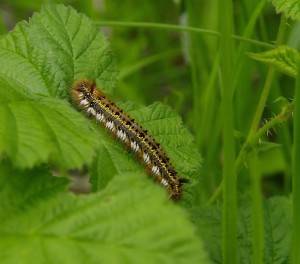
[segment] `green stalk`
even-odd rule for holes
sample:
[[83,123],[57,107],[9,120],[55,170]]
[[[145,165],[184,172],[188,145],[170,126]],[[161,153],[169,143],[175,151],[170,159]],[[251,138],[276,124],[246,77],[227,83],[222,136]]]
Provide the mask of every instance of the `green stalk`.
[[[167,30],[184,31],[194,33],[205,34],[218,37],[220,36],[220,33],[216,31],[212,30],[198,28],[194,27],[186,26],[180,26],[172,24],[149,23],[147,22],[138,22],[116,21],[94,21],[94,24],[98,26],[102,26],[123,27],[127,27],[148,28],[162,30]],[[261,41],[255,40],[246,37],[238,36],[233,34],[229,35],[234,39],[251,44],[264,47],[267,48],[274,48],[274,44],[266,43]]]
[[[199,112],[201,108],[201,89],[200,85],[201,81],[201,64],[199,59],[201,55],[200,51],[201,43],[199,36],[191,33],[187,36],[188,42],[188,50],[190,63],[190,68],[192,84],[192,99],[193,101],[192,106],[193,130],[196,136],[199,132],[199,126],[201,114],[200,116]],[[187,16],[187,21],[188,25],[197,26],[198,22],[198,16],[197,5],[192,0],[187,0],[185,4],[186,8]]]
[[[200,150],[202,149],[204,144],[207,140],[212,138],[212,132],[213,124],[215,124],[216,120],[214,111],[211,110],[211,106],[215,106],[217,105],[216,100],[216,94],[217,92],[215,88],[215,83],[217,79],[218,73],[218,69],[220,62],[220,55],[218,51],[210,74],[209,80],[207,86],[207,91],[204,95],[203,102],[203,112],[202,119],[200,122],[200,128],[195,136],[198,147],[200,142]],[[202,153],[202,151],[199,152]],[[201,142],[199,141],[202,140]]]
[[295,92],[294,120],[294,129],[293,134],[294,138],[293,159],[293,166],[292,170],[293,178],[293,190],[292,194],[293,206],[293,217],[292,238],[292,262],[290,263],[296,264],[300,264],[300,252],[299,248],[300,242],[300,186],[300,128],[300,100],[299,102],[300,94],[300,76],[299,71],[300,63],[298,60],[298,74],[296,79]]
[[234,114],[233,109],[233,60],[233,45],[231,36],[233,23],[232,18],[233,17],[231,0],[219,0],[219,8],[220,30],[221,36],[220,41],[221,61],[220,59],[222,94],[222,102],[221,106],[223,115],[223,132],[222,136],[224,160],[223,173],[224,184],[223,197],[222,220],[222,263],[227,264],[233,264],[237,263],[237,211],[236,178],[234,162],[235,158],[235,152],[233,118]]
[[[287,121],[289,120],[293,112],[294,104],[294,102],[292,102],[283,107],[281,113],[277,115],[267,122],[266,122],[262,128],[260,128],[247,144],[244,144],[235,162],[235,167],[237,175],[238,174],[242,167],[245,157],[243,154],[246,155],[249,151],[252,148],[256,145],[260,138],[261,138],[266,134],[273,128],[277,125]],[[223,186],[223,181],[222,181],[206,204],[208,206],[212,205],[217,199],[220,194],[221,194]]]
[[[269,70],[266,82],[259,101],[253,121],[247,138],[247,141],[251,140],[252,137],[256,132],[258,128],[260,120],[261,120],[262,114],[266,104],[267,98],[268,98],[271,87],[274,77],[274,71],[275,71],[273,67],[272,66]],[[286,24],[286,20],[285,15],[281,16],[281,20],[279,28],[279,30],[277,38],[277,45],[280,45],[283,41]]]
[[179,49],[174,49],[172,50],[171,50],[153,55],[141,60],[134,64],[130,65],[124,66],[124,68],[120,70],[120,75],[119,73],[118,79],[119,81],[126,78],[131,75],[139,71],[143,68],[148,66],[151,64],[156,63],[165,59],[167,59],[171,57],[175,57],[181,54],[181,50]]
[[252,218],[252,246],[253,250],[252,263],[263,264],[264,242],[264,231],[263,208],[263,204],[261,190],[261,177],[260,166],[257,155],[257,151],[254,152],[250,161],[250,167],[249,165],[250,170],[251,184],[251,196],[252,200],[251,204]]
[[[275,71],[273,67],[270,67],[266,81],[256,110],[247,138],[240,151],[236,160],[235,164],[235,168],[238,169],[241,165],[247,155],[250,145],[256,143],[254,141],[260,121],[262,117],[263,112],[266,102],[268,98],[272,83],[275,75]],[[279,45],[283,42],[286,25],[286,20],[285,16],[281,16],[281,19],[277,39],[276,43]],[[217,187],[215,192],[206,204],[212,204],[217,198],[221,192],[224,184],[223,185],[224,178],[218,187]]]
[[[255,25],[256,25],[259,18],[266,3],[267,2],[263,0],[258,4],[251,16],[248,23],[247,24],[243,33],[243,37],[249,38],[255,31]],[[235,90],[240,77],[243,66],[242,66],[245,62],[244,58],[246,50],[246,42],[242,42],[244,43],[239,43],[239,44],[236,57],[236,68],[235,75],[234,84]]]
[[[241,149],[237,158],[236,165],[236,167],[238,167],[242,164],[243,160],[246,156],[249,147],[252,142],[253,145],[253,137],[254,139],[256,133],[259,126],[260,121],[262,117],[263,111],[265,107],[270,91],[275,74],[275,69],[272,67],[270,67],[266,81],[255,113],[247,138]],[[277,45],[280,45],[283,41],[286,24],[286,20],[285,16],[281,16],[281,20],[278,33],[277,40]]]

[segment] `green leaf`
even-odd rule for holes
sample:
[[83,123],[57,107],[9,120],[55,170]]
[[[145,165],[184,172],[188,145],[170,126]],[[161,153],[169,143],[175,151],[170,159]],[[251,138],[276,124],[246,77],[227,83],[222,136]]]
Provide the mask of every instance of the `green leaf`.
[[284,13],[285,16],[289,18],[291,18],[295,20],[297,19],[298,21],[300,18],[300,4],[298,0],[272,0],[272,2],[275,7],[277,13]]
[[[9,158],[14,166],[24,168],[31,167],[42,162],[57,166],[63,169],[80,168],[84,164],[91,164],[96,149],[99,155],[92,168],[92,187],[94,191],[105,187],[114,175],[138,171],[143,174],[143,168],[135,159],[133,155],[128,155],[123,146],[117,144],[108,136],[106,131],[77,112],[69,103],[69,88],[73,81],[85,77],[91,80],[96,79],[98,85],[104,92],[108,92],[115,85],[116,69],[116,63],[103,37],[89,19],[70,8],[62,5],[48,5],[43,8],[41,12],[35,14],[29,23],[22,22],[10,33],[0,40],[0,136],[0,156]],[[190,179],[190,184],[185,186],[184,195],[186,202],[192,200],[195,183],[200,179],[199,171],[201,163],[201,158],[194,144],[192,136],[182,124],[180,117],[168,107],[161,104],[155,104],[149,107],[139,107],[128,104],[124,109],[146,128],[164,148],[180,177]]]
[[114,178],[104,191],[94,194],[76,196],[63,190],[67,187],[67,180],[50,176],[45,167],[22,171],[14,170],[8,165],[0,164],[0,202],[0,253],[1,263],[80,263],[209,263],[200,240],[195,236],[193,227],[187,219],[183,210],[165,198],[161,189],[155,184],[151,184],[140,175],[129,174]]
[[273,50],[268,51],[260,53],[248,53],[248,55],[252,58],[276,67],[281,71],[293,77],[296,77],[297,73],[297,62],[299,59],[299,53],[294,49],[290,47],[286,46],[279,46],[279,47]]
[[211,207],[203,206],[198,206],[190,209],[190,218],[197,228],[196,233],[201,239],[203,239],[205,249],[213,263],[222,263],[221,241],[222,235],[222,212],[220,206],[209,206]]
[[265,217],[266,247],[265,254],[266,264],[279,263],[289,263],[289,258],[291,246],[291,241],[292,233],[291,235],[292,217],[292,207],[291,200],[284,197],[279,197],[279,196],[269,200],[265,209]]
[[18,88],[0,80],[0,87],[6,87],[0,91],[1,96],[0,103],[0,149],[2,153],[0,156],[9,157],[15,166],[23,167],[31,167],[40,162],[48,162],[56,165],[62,168],[72,168],[81,167],[84,162],[91,162],[94,154],[93,147],[99,145],[99,141],[95,135],[88,127],[88,122],[80,114],[74,111],[65,101],[49,97],[45,97],[38,100],[32,100],[16,92]]
[[[280,196],[265,200],[264,213],[265,241],[265,264],[276,264],[289,263],[290,248],[291,242],[291,224],[292,220],[291,211],[291,201],[285,197],[278,197]],[[206,207],[201,206],[190,209],[190,217],[197,227],[197,234],[205,243],[205,248],[209,253],[210,257],[214,263],[222,263],[221,243],[222,225],[222,212],[220,206]],[[243,264],[247,263],[251,263],[252,249],[251,240],[252,242],[252,232],[250,200],[248,197],[243,197],[240,201],[239,212],[238,241],[239,263]]]
[[[69,168],[80,167],[84,161],[92,161],[93,155],[92,146],[97,146],[99,142],[93,133],[89,130],[87,121],[82,118],[80,114],[72,110],[68,104],[61,100],[48,97],[38,100],[40,101],[31,100],[15,92],[15,88],[7,84],[3,86],[10,92],[8,97],[2,97],[0,107],[0,148],[2,152],[2,156],[7,156],[11,159],[13,164],[20,167],[31,167],[40,162],[48,162],[56,165],[62,168]],[[0,81],[0,85],[4,83]]]
[[[182,123],[182,121],[178,114],[169,107],[160,103],[155,103],[150,106],[146,107],[131,103],[132,104],[124,104],[122,108],[132,117],[140,123],[160,144],[167,154],[173,166],[178,173],[179,177],[190,180],[188,184],[184,184],[184,189],[183,200],[188,203],[192,203],[194,188],[196,184],[201,178],[200,171],[202,159],[194,143],[193,136]],[[115,174],[122,174],[128,172],[134,172],[138,171],[142,173],[143,168],[135,159],[134,155],[129,155],[120,142],[114,142],[108,137],[104,135],[101,140],[102,144],[98,158],[94,165],[91,180],[93,190],[98,190],[103,188]]]
[[30,167],[41,162],[50,162],[58,166],[66,168],[79,168],[85,163],[90,163],[98,144],[97,136],[89,129],[87,121],[82,117],[65,101],[69,99],[69,88],[74,80],[85,77],[96,80],[103,90],[108,91],[115,85],[117,72],[115,59],[111,53],[103,36],[87,17],[77,13],[73,8],[60,5],[47,5],[39,13],[35,13],[29,23],[25,22],[19,23],[14,30],[0,40],[0,156],[6,156],[11,159],[14,165],[22,167]]

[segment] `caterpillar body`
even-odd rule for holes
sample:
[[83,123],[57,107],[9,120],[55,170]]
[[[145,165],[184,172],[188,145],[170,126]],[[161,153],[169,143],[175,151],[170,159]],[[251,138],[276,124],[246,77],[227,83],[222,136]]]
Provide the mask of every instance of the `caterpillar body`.
[[154,178],[168,190],[169,198],[175,200],[179,200],[182,195],[182,185],[186,180],[178,177],[177,173],[163,150],[153,137],[121,109],[108,99],[103,92],[97,89],[95,82],[92,82],[88,80],[81,80],[74,83],[71,88],[71,97],[78,107],[84,111],[86,115],[91,116],[105,127],[111,134],[115,135],[118,139],[126,144],[130,149],[136,153],[139,158],[147,167],[147,171],[154,176]]

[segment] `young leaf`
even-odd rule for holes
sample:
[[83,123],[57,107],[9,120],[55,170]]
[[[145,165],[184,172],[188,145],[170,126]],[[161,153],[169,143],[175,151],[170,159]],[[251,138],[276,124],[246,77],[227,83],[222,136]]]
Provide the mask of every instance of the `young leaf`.
[[87,121],[72,109],[64,100],[69,98],[69,87],[75,79],[86,77],[97,80],[104,90],[109,90],[115,85],[117,72],[115,60],[108,48],[103,36],[87,17],[77,13],[73,8],[60,5],[47,5],[39,13],[35,13],[29,22],[20,22],[13,31],[0,39],[0,98],[1,102],[0,117],[0,156],[6,156],[10,158],[15,166],[29,167],[41,162],[51,162],[56,165],[66,168],[79,168],[85,163],[91,163],[94,151],[98,145],[97,136],[89,130]]
[[298,0],[272,0],[272,2],[275,7],[277,13],[284,13],[285,16],[289,18],[291,18],[295,20],[297,19],[298,21],[300,18],[300,4]]
[[268,51],[260,53],[248,53],[248,55],[252,58],[276,67],[283,72],[293,77],[296,77],[297,73],[297,62],[299,59],[299,53],[294,49],[290,47],[286,46],[279,46],[279,47],[273,50]]
[[[125,104],[121,107],[132,117],[136,120],[159,142],[161,146],[166,152],[171,162],[178,173],[179,177],[190,180],[188,184],[184,184],[184,194],[183,199],[187,202],[192,203],[193,184],[200,180],[201,157],[195,146],[192,135],[189,132],[182,124],[182,120],[171,108],[160,103],[155,103],[148,107],[144,107],[132,104]],[[96,162],[93,167],[93,172],[91,177],[91,181],[93,190],[97,190],[103,188],[115,174],[120,174],[131,171],[134,172],[138,171],[142,173],[142,167],[135,163],[133,155],[129,155],[122,147],[120,142],[116,144],[109,138],[104,136],[102,138],[102,144],[99,155]]]
[[67,183],[66,179],[56,178],[50,176],[46,168],[42,167],[24,171],[12,170],[11,166],[1,163],[0,168],[1,181],[0,198],[0,253],[1,263],[81,263],[209,263],[200,240],[195,236],[193,226],[186,218],[183,210],[166,199],[162,190],[156,184],[151,184],[140,175],[129,174],[114,178],[103,192],[95,194],[77,196],[64,191]]

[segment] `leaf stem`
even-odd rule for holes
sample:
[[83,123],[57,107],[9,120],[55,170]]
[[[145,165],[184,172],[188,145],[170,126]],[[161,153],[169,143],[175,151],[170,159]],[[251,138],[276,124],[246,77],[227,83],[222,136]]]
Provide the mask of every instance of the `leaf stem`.
[[251,196],[252,200],[251,204],[252,218],[252,230],[253,234],[252,239],[252,244],[253,252],[252,263],[263,264],[264,240],[264,229],[263,208],[263,204],[261,190],[261,173],[260,166],[258,158],[258,151],[254,150],[253,154],[250,160],[250,164],[249,169],[250,167],[251,187]]
[[153,63],[172,57],[174,57],[181,54],[181,50],[179,49],[173,49],[168,51],[156,54],[153,55],[141,60],[136,63],[131,65],[126,65],[123,69],[122,68],[118,77],[118,80],[121,80],[127,78],[127,77],[135,72],[137,72],[143,68]]
[[[194,33],[211,35],[212,36],[220,37],[220,33],[216,31],[212,30],[186,26],[182,26],[171,24],[154,23],[142,22],[138,22],[116,21],[101,21],[97,20],[99,21],[94,21],[94,24],[98,26],[124,27],[128,27],[149,28],[161,30],[167,30],[184,31]],[[273,48],[276,46],[275,45],[256,40],[251,39],[246,37],[239,36],[232,34],[231,33],[231,37],[234,39],[244,42],[267,48]]]
[[[236,167],[239,167],[243,158],[245,157],[249,148],[248,147],[256,143],[260,137],[264,131],[265,130],[261,130],[258,134],[257,131],[262,116],[271,88],[272,84],[275,74],[275,69],[272,67],[270,67],[264,87],[257,107],[256,110],[247,138],[240,151],[236,162]],[[286,21],[286,20],[285,16],[281,16],[281,18],[278,35],[277,38],[277,45],[281,44],[284,36],[284,32]],[[268,128],[269,130],[268,126],[264,126],[266,132]],[[275,125],[275,121],[274,119],[274,123]]]
[[[248,142],[248,144],[244,143],[235,162],[236,173],[239,173],[246,156],[250,149],[252,149],[259,140],[261,138],[266,134],[273,128],[277,125],[281,123],[286,122],[291,116],[293,112],[294,106],[294,101],[284,106],[280,114],[277,115],[264,124]],[[219,196],[221,194],[223,186],[223,180],[221,183],[216,189],[211,197],[207,202],[206,205],[208,206],[213,204]]]
[[219,26],[221,34],[220,43],[221,58],[220,61],[221,76],[222,100],[221,105],[223,121],[222,123],[223,127],[222,139],[223,151],[223,158],[224,162],[223,167],[223,177],[224,181],[223,196],[222,219],[222,263],[227,264],[233,264],[237,263],[237,224],[238,214],[237,209],[236,178],[234,162],[235,158],[234,128],[233,123],[234,117],[233,106],[233,94],[234,88],[233,83],[234,69],[233,60],[234,62],[233,43],[231,36],[233,22],[232,19],[232,4],[231,0],[220,0],[219,3],[220,7],[219,12]]
[[300,63],[298,60],[298,73],[296,78],[295,93],[295,101],[294,124],[294,129],[293,134],[294,138],[292,175],[293,175],[292,186],[292,198],[293,214],[292,237],[292,241],[291,264],[300,264],[300,252],[299,248],[300,242],[300,186],[300,161],[299,163],[300,157],[300,100],[299,102],[300,96],[300,76],[299,71]]
[[[260,121],[268,98],[272,83],[274,78],[275,70],[273,67],[270,67],[267,78],[257,107],[256,111],[248,136],[247,141],[251,139],[251,138],[255,133],[258,128],[259,124]],[[284,34],[286,26],[286,17],[282,14],[281,18],[276,44],[279,45],[283,42]]]
[[[270,67],[264,87],[254,116],[249,132],[247,138],[240,151],[236,160],[235,165],[236,170],[241,165],[243,160],[248,152],[249,148],[248,147],[256,140],[260,138],[253,135],[256,135],[257,131],[263,112],[271,87],[275,75],[275,71],[273,67]],[[282,14],[278,34],[276,43],[279,45],[283,42],[284,35],[286,23],[286,18]],[[215,201],[221,192],[223,187],[224,178],[216,190],[217,193],[213,194],[206,204],[210,204]]]

